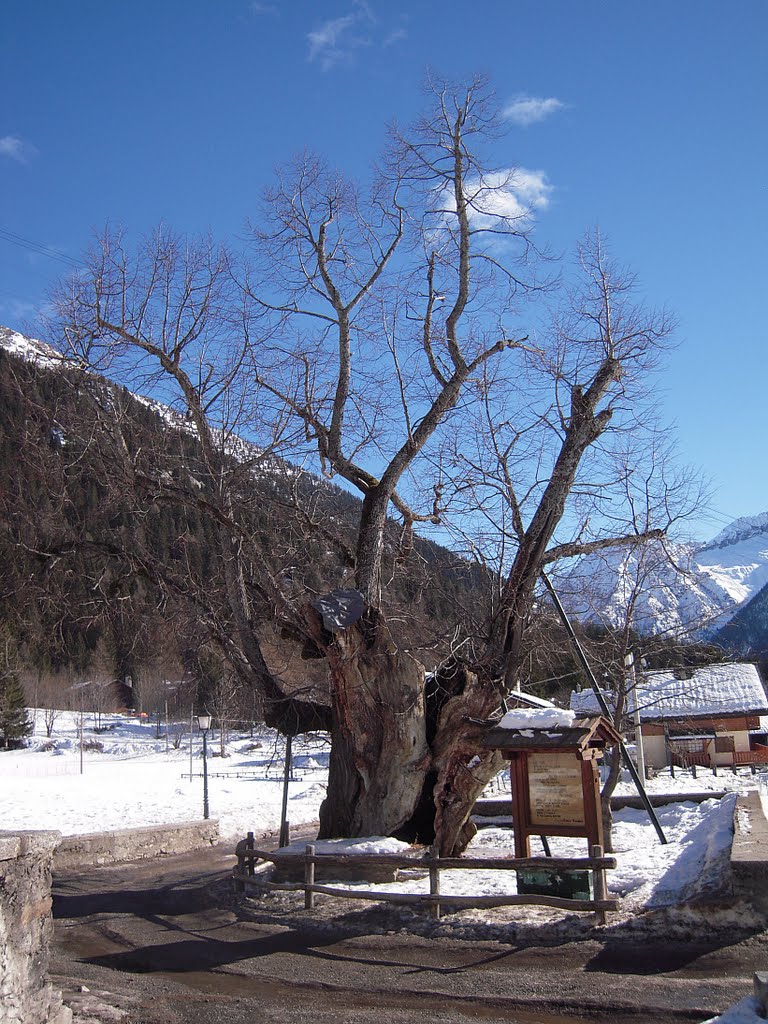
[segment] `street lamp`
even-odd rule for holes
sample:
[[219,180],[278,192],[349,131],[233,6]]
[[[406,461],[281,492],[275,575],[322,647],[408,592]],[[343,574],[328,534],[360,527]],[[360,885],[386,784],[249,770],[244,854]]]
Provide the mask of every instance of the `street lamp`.
[[200,714],[198,717],[198,726],[203,735],[203,772],[204,794],[204,810],[203,815],[205,820],[209,818],[208,789],[207,764],[207,734],[211,726],[211,714]]

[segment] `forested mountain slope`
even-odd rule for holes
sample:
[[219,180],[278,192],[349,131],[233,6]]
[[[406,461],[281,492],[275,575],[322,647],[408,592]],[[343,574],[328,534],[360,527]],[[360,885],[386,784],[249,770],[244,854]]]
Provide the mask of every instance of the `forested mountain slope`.
[[[0,327],[0,563],[0,621],[13,637],[21,666],[71,676],[91,672],[137,680],[151,670],[206,676],[213,660],[195,618],[195,588],[209,591],[220,584],[221,568],[214,553],[215,516],[205,513],[206,474],[197,439],[189,424],[158,403],[137,396],[103,378],[83,374],[47,346]],[[247,442],[228,440],[228,451],[249,501],[249,527],[259,539],[262,556],[308,600],[348,584],[343,551],[325,540],[316,525],[331,521],[351,536],[361,506],[356,498],[328,481],[321,481],[276,458],[263,459]],[[448,649],[446,624],[479,609],[486,599],[480,570],[440,546],[419,538],[406,550],[393,523],[387,547],[388,570],[394,578],[391,612],[413,639],[414,651],[429,664]],[[297,685],[318,674],[319,667],[297,659],[281,636],[271,638],[274,661],[285,662]],[[160,483],[179,500],[154,501]],[[266,617],[257,628],[268,634],[272,626]]]

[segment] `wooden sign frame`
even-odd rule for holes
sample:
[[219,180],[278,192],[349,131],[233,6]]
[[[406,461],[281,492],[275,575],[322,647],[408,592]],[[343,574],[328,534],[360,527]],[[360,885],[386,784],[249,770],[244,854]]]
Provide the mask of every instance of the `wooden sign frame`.
[[[524,858],[531,857],[530,835],[586,837],[590,848],[595,845],[603,846],[603,829],[600,799],[600,781],[597,759],[594,755],[584,759],[582,751],[504,751],[505,755],[510,761],[512,792],[515,856]],[[573,764],[580,777],[582,822],[568,821],[557,822],[553,813],[546,822],[542,813],[537,814],[536,801],[531,799],[531,767],[529,759],[533,756],[555,758],[567,757],[573,759]]]

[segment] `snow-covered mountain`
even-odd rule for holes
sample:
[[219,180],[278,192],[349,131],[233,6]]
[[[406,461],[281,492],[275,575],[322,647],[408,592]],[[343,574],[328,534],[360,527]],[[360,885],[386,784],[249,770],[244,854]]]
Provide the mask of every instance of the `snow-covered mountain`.
[[47,367],[61,366],[64,361],[63,356],[47,343],[26,336],[9,328],[0,325],[0,346],[11,354]]
[[737,519],[710,541],[702,545],[655,542],[641,550],[617,549],[584,558],[569,572],[561,577],[559,586],[564,602],[572,613],[583,620],[598,621],[616,628],[624,623],[628,608],[632,606],[632,621],[635,629],[644,634],[666,633],[691,637],[710,635],[722,626],[768,582],[768,516],[768,512],[756,516]]
[[711,541],[699,548],[696,554],[696,561],[702,571],[726,588],[739,604],[747,603],[768,581],[768,511],[758,516],[739,518],[724,529]]
[[[44,369],[76,369],[78,364],[69,359],[47,343],[0,325],[0,348],[21,359],[34,363]],[[214,435],[220,442],[226,453],[242,463],[254,466],[257,462],[261,471],[285,477],[295,477],[296,471],[287,462],[276,457],[265,457],[263,450],[251,442],[231,431],[214,428]],[[131,391],[132,396],[136,401],[156,414],[175,430],[196,434],[196,428],[187,416],[154,398]],[[101,378],[109,390],[114,386],[113,382],[106,378]]]

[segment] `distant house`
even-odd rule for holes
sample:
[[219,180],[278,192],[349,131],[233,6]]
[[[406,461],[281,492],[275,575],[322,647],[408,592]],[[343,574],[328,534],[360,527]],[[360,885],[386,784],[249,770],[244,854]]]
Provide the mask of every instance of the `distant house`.
[[[646,766],[659,769],[670,765],[733,765],[768,760],[768,745],[764,744],[768,712],[768,699],[756,665],[744,663],[727,663],[695,668],[638,672],[637,698]],[[599,713],[597,698],[591,690],[571,693],[570,706],[579,716]],[[630,693],[627,728],[632,731],[633,698]],[[610,703],[612,694],[605,694]]]

